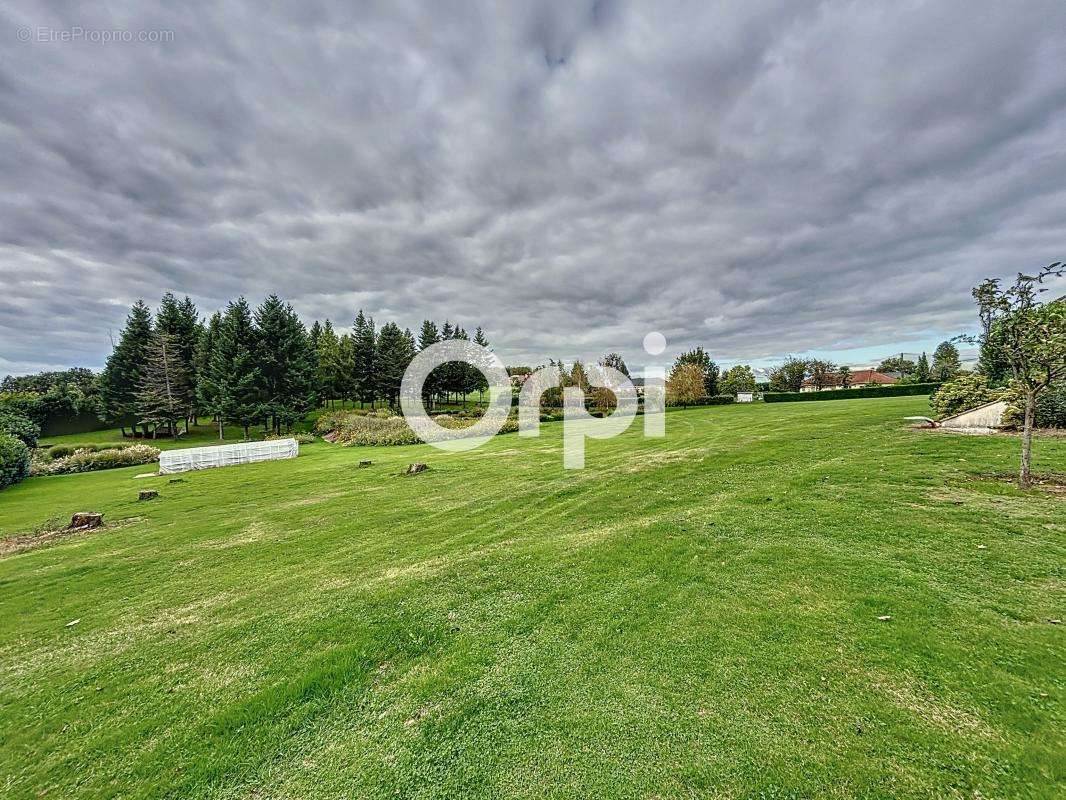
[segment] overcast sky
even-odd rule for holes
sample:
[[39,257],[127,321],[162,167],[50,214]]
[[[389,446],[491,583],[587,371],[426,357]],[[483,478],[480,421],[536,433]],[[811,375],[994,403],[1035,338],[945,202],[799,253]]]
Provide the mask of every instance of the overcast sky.
[[[623,352],[634,367],[643,363],[642,336],[658,329],[675,351],[702,343],[718,360],[766,364],[787,353],[817,352],[853,364],[892,350],[918,351],[974,326],[969,287],[987,275],[1008,275],[1066,257],[1066,7],[1062,0],[927,2],[468,2],[295,4],[287,11],[245,4],[140,2],[94,10],[38,1],[3,3],[0,29],[0,373],[102,364],[133,300],[188,293],[206,314],[240,293],[255,303],[272,291],[290,300],[306,322],[327,317],[347,328],[358,308],[413,329],[425,317],[483,326],[498,353],[513,364]],[[129,31],[133,41],[62,41],[83,31]]]

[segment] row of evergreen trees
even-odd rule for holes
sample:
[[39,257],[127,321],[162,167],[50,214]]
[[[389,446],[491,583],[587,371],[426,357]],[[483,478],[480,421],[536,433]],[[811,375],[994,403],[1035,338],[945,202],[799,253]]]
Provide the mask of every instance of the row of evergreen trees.
[[[376,332],[374,321],[360,310],[352,333],[338,336],[329,320],[306,329],[291,306],[272,294],[255,310],[241,297],[204,323],[190,298],[180,301],[167,292],[154,318],[144,302],[136,302],[100,379],[103,417],[143,429],[145,434],[164,431],[172,435],[203,414],[215,419],[222,439],[225,424],[242,426],[246,436],[251,425],[261,424],[279,434],[317,406],[338,400],[397,405],[403,373],[418,350],[444,339],[467,339],[464,329],[446,322],[440,330],[430,320],[423,323],[417,342],[409,329],[403,330],[391,321]],[[487,388],[480,372],[467,364],[449,364],[435,371],[427,382],[426,399],[430,405],[438,396],[463,395]],[[488,346],[482,330],[478,327],[473,341]]]

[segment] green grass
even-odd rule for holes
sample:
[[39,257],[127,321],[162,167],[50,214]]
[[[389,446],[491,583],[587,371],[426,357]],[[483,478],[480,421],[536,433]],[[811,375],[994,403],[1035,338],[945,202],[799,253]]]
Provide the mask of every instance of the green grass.
[[[101,510],[120,526],[0,560],[0,790],[5,797],[340,798],[404,797],[525,798],[1061,797],[1065,786],[1063,628],[1047,622],[1064,614],[1066,500],[1040,491],[1023,493],[994,475],[1016,465],[1016,438],[968,437],[907,429],[901,417],[926,411],[924,397],[692,409],[669,414],[667,439],[643,440],[637,426],[619,439],[589,442],[586,471],[561,470],[561,425],[546,425],[539,440],[503,435],[471,454],[446,454],[421,446],[374,449],[310,445],[294,460],[160,478],[134,479],[143,468],[29,480],[0,494],[0,530],[11,534],[78,510]],[[1066,440],[1039,440],[1036,470],[1066,472]],[[427,474],[397,477],[415,459],[430,463]],[[159,500],[137,503],[139,488],[158,488]]]

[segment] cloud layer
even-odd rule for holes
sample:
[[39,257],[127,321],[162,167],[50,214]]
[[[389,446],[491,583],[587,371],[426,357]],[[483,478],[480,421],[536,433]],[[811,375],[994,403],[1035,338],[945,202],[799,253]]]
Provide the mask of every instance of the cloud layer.
[[[254,301],[276,290],[305,317],[349,326],[357,308],[414,327],[425,317],[482,326],[508,363],[539,363],[548,356],[589,358],[618,349],[640,365],[643,333],[660,329],[674,350],[701,343],[722,360],[769,360],[787,352],[851,350],[907,341],[919,346],[973,327],[969,287],[986,275],[1006,275],[1066,257],[1066,6],[1058,0],[868,4],[847,2],[649,3],[409,3],[392,1],[280,10],[261,5],[131,3],[127,11],[76,11],[66,4],[6,3],[0,24],[0,372],[102,363],[132,301],[189,293],[207,313],[239,293]],[[173,31],[169,43],[40,41],[77,29]]]

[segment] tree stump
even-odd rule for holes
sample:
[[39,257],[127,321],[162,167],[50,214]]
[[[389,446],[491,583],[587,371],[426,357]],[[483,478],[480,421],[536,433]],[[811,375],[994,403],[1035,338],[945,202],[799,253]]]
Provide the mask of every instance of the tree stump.
[[368,460],[361,460],[358,464],[358,468],[366,468],[372,466],[372,461]]
[[152,490],[142,490],[139,494],[139,500],[144,501],[151,500],[157,498],[159,495],[158,491]]
[[89,529],[94,529],[103,526],[103,514],[91,512],[78,512],[73,515],[69,527],[71,529],[78,529],[82,528]]
[[420,473],[426,471],[429,467],[424,463],[413,463],[408,466],[405,475],[412,475]]

